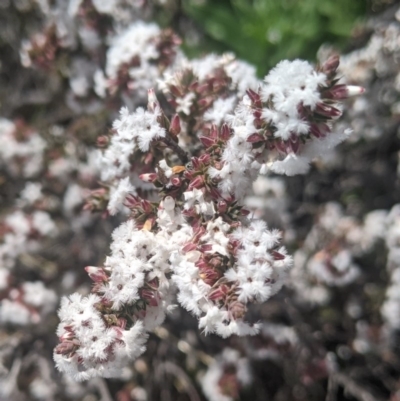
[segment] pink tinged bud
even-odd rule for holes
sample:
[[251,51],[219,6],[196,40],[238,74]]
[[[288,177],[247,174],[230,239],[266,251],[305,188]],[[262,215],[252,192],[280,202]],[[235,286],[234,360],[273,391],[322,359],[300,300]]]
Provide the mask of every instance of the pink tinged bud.
[[299,149],[300,145],[299,137],[292,135],[290,139],[290,146],[293,153],[297,153]]
[[271,253],[275,261],[283,260],[285,259],[285,255],[282,254],[278,252],[273,250]]
[[211,269],[207,269],[199,275],[204,282],[209,285],[213,285],[220,277],[220,275],[215,271]]
[[204,244],[199,247],[200,251],[204,253],[205,252],[211,251],[212,249],[212,244]]
[[127,320],[123,318],[118,318],[117,322],[117,326],[123,330],[126,328]]
[[71,341],[64,341],[56,346],[55,351],[56,354],[60,354],[64,355],[72,353],[78,345]]
[[194,189],[194,188],[198,189],[204,186],[204,177],[202,176],[198,176],[192,180],[189,185],[188,188],[190,190]]
[[176,136],[181,132],[181,128],[180,119],[177,113],[172,118],[169,130],[172,135]]
[[192,165],[194,170],[198,170],[200,167],[200,163],[199,158],[195,157],[194,156],[191,160]]
[[222,214],[226,212],[228,208],[228,205],[226,201],[220,200],[222,201],[219,201],[217,206],[218,212]]
[[204,98],[199,100],[198,103],[198,105],[202,108],[206,108],[210,106],[213,102],[214,99],[211,97],[207,97],[209,98]]
[[316,113],[329,118],[333,118],[338,117],[342,114],[340,110],[332,106],[328,105],[324,103],[318,103],[315,109],[315,111]]
[[170,85],[169,88],[170,92],[176,97],[183,97],[183,95],[179,89],[175,86],[174,85]]
[[158,304],[157,297],[156,299],[154,291],[146,289],[141,289],[140,294],[142,299],[146,301],[150,306],[157,306]]
[[246,90],[246,93],[249,97],[253,103],[257,103],[260,102],[260,97],[256,92],[251,89],[247,89],[249,90]]
[[209,87],[209,85],[210,84],[206,83],[200,85],[196,82],[197,84],[196,89],[197,93],[201,94],[207,91],[208,91]]
[[182,183],[181,179],[178,177],[173,177],[170,181],[172,185],[172,186],[176,187],[180,187]]
[[253,116],[254,116],[256,120],[260,120],[262,116],[262,114],[261,110],[255,110],[253,114]]
[[143,174],[139,175],[139,177],[142,181],[147,182],[152,182],[156,181],[157,177],[157,174],[155,173],[146,173],[148,174]]
[[340,100],[359,95],[363,93],[365,91],[364,88],[357,86],[349,86],[341,84],[342,85],[336,85],[329,90],[324,93],[324,96],[331,99]]
[[198,81],[193,82],[191,85],[190,83],[189,90],[191,91],[195,91],[199,86],[199,85]]
[[60,342],[63,342],[71,340],[75,337],[75,333],[71,332],[72,331],[68,331],[64,333],[59,337]]
[[212,124],[210,131],[210,136],[213,138],[217,138],[218,136],[218,129],[216,125],[214,124]]
[[108,277],[103,269],[101,268],[96,267],[92,266],[86,266],[85,269],[91,279],[95,282],[103,282],[108,281]]
[[247,142],[251,143],[255,143],[264,141],[265,140],[263,136],[257,133],[253,133],[255,134],[251,134],[247,139]]
[[97,138],[97,146],[101,148],[103,148],[107,146],[109,142],[109,138],[106,136],[104,135]]
[[214,145],[215,144],[215,140],[211,138],[203,136],[199,137],[199,138],[201,142],[205,148],[208,148]]
[[220,192],[216,189],[212,187],[210,189],[209,187],[209,192],[212,197],[212,198],[217,199],[221,197],[221,196]]
[[323,123],[318,124],[312,123],[310,125],[310,133],[314,136],[318,138],[321,138],[326,136],[330,131],[330,129],[328,125]]
[[359,86],[355,86],[349,85],[345,88],[347,88],[347,97],[351,97],[360,95],[364,93],[365,92],[365,88]]
[[211,291],[208,297],[211,300],[218,300],[222,299],[226,296],[229,291],[229,287],[225,285],[221,285]]
[[335,74],[340,62],[339,56],[338,55],[334,55],[330,57],[329,57],[322,66],[322,72],[323,72],[329,76]]
[[246,312],[246,306],[242,303],[238,301],[233,301],[229,306],[229,311],[234,319],[242,319],[244,316]]
[[159,103],[156,97],[154,89],[153,88],[148,90],[148,106],[147,106],[149,111],[155,111],[156,108],[159,107]]
[[275,141],[275,145],[278,151],[282,152],[280,153],[285,153],[285,155],[287,151],[286,146],[284,142],[282,140],[278,139],[279,140]]
[[202,270],[205,269],[209,268],[209,266],[207,262],[203,259],[200,259],[196,264],[197,267]]
[[250,213],[250,211],[245,209],[241,209],[240,212],[241,215],[244,216],[248,216]]
[[66,325],[65,327],[64,325],[64,330],[65,330],[72,333],[73,331],[74,333],[74,329],[72,325]]
[[192,251],[196,249],[197,247],[197,245],[193,243],[187,243],[187,244],[183,246],[182,250],[184,253]]
[[222,140],[227,141],[231,136],[231,131],[229,127],[226,123],[224,123],[221,128],[220,133],[220,137]]
[[209,154],[206,153],[202,155],[198,158],[199,162],[200,162],[204,165],[208,165],[210,161],[211,158]]

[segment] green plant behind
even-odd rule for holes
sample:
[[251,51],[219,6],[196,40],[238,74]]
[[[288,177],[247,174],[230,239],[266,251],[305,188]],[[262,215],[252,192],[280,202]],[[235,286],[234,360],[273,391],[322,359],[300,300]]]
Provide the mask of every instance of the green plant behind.
[[279,61],[285,58],[292,59],[298,57],[313,59],[320,45],[328,42],[340,48],[345,43],[357,21],[366,14],[367,6],[366,0],[201,0],[188,0],[182,2],[185,12],[190,16],[204,29],[208,39],[208,46],[217,50],[230,50],[234,52],[240,57],[256,65],[260,74],[264,73]]

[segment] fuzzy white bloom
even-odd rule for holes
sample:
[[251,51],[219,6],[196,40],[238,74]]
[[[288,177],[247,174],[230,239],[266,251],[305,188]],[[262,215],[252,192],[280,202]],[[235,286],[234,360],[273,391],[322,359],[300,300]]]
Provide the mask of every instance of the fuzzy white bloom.
[[109,377],[118,377],[122,369],[127,363],[129,359],[134,359],[145,351],[144,344],[147,338],[142,323],[138,320],[129,330],[114,326],[107,328],[104,321],[96,308],[96,304],[101,300],[94,293],[83,299],[79,294],[75,294],[68,298],[63,298],[59,314],[61,321],[56,334],[61,338],[71,338],[65,344],[71,347],[71,351],[76,348],[72,355],[68,356],[55,352],[54,359],[58,368],[79,381],[98,376]]
[[215,333],[223,337],[228,337],[234,334],[241,336],[257,334],[260,324],[250,324],[243,321],[241,317],[235,317],[232,310],[236,308],[243,309],[248,302],[264,302],[281,288],[284,282],[292,263],[284,248],[280,248],[276,251],[271,251],[279,243],[280,235],[277,231],[268,231],[265,223],[261,221],[253,221],[249,227],[239,228],[229,235],[230,226],[219,217],[217,219],[208,223],[206,233],[201,237],[201,241],[209,247],[203,254],[218,255],[229,257],[228,245],[231,239],[239,240],[240,246],[236,256],[237,260],[224,274],[224,283],[234,288],[238,298],[228,307],[214,304],[208,299],[211,293],[218,290],[213,288],[203,280],[201,271],[197,264],[202,253],[198,251],[191,251],[184,254],[177,251],[172,254],[170,259],[174,273],[172,279],[178,288],[178,300],[183,307],[199,318],[199,328],[204,330],[206,334]]
[[152,112],[147,111],[142,108],[138,108],[134,113],[129,113],[128,108],[122,108],[120,112],[120,118],[114,122],[113,127],[115,134],[112,136],[110,145],[100,157],[99,162],[99,166],[101,170],[101,178],[105,181],[124,175],[130,168],[130,156],[137,150],[144,152],[148,151],[153,140],[165,137],[165,129],[161,127],[157,121],[158,111]]
[[54,291],[50,289],[47,289],[41,281],[34,282],[25,282],[21,287],[23,294],[23,301],[27,304],[31,305],[36,308],[41,309],[42,313],[46,313],[54,310],[57,301],[57,297]]
[[[278,131],[275,135],[281,137],[287,137],[288,130],[291,129],[297,133],[296,127],[297,125],[300,133],[302,133],[302,123],[299,119],[299,114],[296,106],[301,103],[313,109],[320,100],[320,95],[318,91],[318,86],[324,84],[326,79],[325,74],[316,72],[311,64],[305,61],[299,60],[290,61],[284,60],[279,63],[275,68],[271,70],[264,80],[265,84],[261,90],[262,100],[266,102],[272,100],[275,114],[271,115],[271,121],[278,124]],[[280,126],[279,118],[285,118],[285,114],[289,117],[288,123],[292,117],[294,126],[289,125],[287,128]]]
[[32,216],[32,227],[36,230],[43,236],[48,236],[57,232],[57,228],[55,224],[48,213],[47,212],[39,211],[35,211]]
[[9,323],[15,325],[25,326],[31,323],[38,323],[38,320],[25,305],[17,301],[7,299],[3,299],[0,303],[0,322],[5,323]]
[[138,21],[134,23],[118,36],[113,39],[111,46],[107,53],[106,75],[110,79],[115,79],[117,76],[119,68],[124,64],[129,63],[135,57],[139,57],[140,62],[145,64],[140,67],[146,69],[147,62],[158,57],[158,52],[155,46],[154,39],[160,34],[160,29],[156,24],[152,23],[148,24],[141,21]]
[[328,256],[322,251],[314,255],[308,262],[307,267],[310,273],[317,279],[331,286],[344,286],[353,282],[361,274],[358,266],[353,263],[351,253],[347,250],[342,250],[332,257]]
[[28,204],[33,204],[39,200],[42,196],[42,185],[38,182],[27,182],[25,185],[24,189],[22,190],[20,195],[20,199]]
[[[208,368],[206,373],[201,379],[201,385],[204,393],[209,401],[233,401],[234,399],[230,395],[224,394],[223,390],[221,387],[221,379],[222,381],[227,368],[229,372],[234,371],[235,373],[234,377],[229,377],[230,380],[233,380],[232,387],[235,388],[238,384],[242,386],[248,386],[252,381],[252,372],[251,374],[249,363],[247,359],[240,356],[239,352],[230,348],[225,348],[222,354],[218,355],[212,364]],[[229,382],[225,384],[229,386]]]
[[119,211],[123,210],[124,205],[123,204],[127,195],[131,193],[132,194],[137,194],[135,189],[130,182],[129,176],[124,179],[120,180],[117,187],[112,187],[110,190],[110,199],[107,208],[111,215],[115,215]]
[[225,99],[218,99],[215,101],[210,109],[208,109],[204,115],[204,120],[209,121],[219,126],[223,122],[225,121],[227,115],[232,113],[234,109],[236,102],[236,98],[232,96]]
[[21,174],[28,179],[38,174],[43,164],[43,153],[46,147],[46,143],[37,133],[33,132],[26,133],[25,137],[21,140],[17,140],[16,135],[17,128],[14,123],[6,119],[2,118],[0,120],[0,137],[2,144],[0,148],[0,165],[4,165],[7,170],[14,176]]

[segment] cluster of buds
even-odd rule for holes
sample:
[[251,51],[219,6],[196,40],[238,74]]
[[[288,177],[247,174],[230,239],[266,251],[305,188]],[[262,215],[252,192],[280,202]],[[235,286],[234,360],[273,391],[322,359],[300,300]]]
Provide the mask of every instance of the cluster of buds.
[[118,36],[113,39],[112,44],[107,52],[106,61],[105,72],[98,70],[96,81],[97,85],[96,92],[100,95],[104,96],[108,93],[114,96],[122,92],[135,92],[136,96],[143,98],[147,90],[151,88],[155,85],[157,79],[162,71],[174,62],[177,51],[177,47],[181,42],[179,38],[170,30],[166,30],[162,31],[156,24],[148,24],[138,21],[130,26]]

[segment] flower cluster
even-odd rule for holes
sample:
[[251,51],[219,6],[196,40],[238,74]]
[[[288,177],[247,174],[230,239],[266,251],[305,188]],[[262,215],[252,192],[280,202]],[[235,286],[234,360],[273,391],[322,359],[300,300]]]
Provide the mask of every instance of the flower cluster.
[[[288,157],[296,161],[296,172],[305,173],[304,160],[308,163],[323,150],[341,141],[343,136],[331,132],[331,122],[342,114],[335,106],[338,101],[363,90],[335,84],[335,74],[338,64],[338,58],[330,59],[317,70],[304,61],[281,62],[257,88],[254,79],[243,98],[243,85],[235,71],[246,67],[227,56],[223,58],[212,57],[176,65],[172,75],[167,71],[162,87],[174,111],[168,113],[161,107],[153,90],[149,91],[147,111],[140,107],[132,112],[122,109],[110,135],[99,138],[102,149],[99,158],[101,177],[110,190],[95,193],[111,215],[126,210],[129,219],[114,231],[110,254],[102,267],[88,267],[87,271],[94,282],[92,294],[81,302],[90,304],[88,315],[81,319],[76,295],[64,303],[59,330],[60,344],[55,351],[57,366],[80,380],[96,376],[116,376],[127,358],[133,359],[142,353],[147,333],[163,323],[166,313],[173,308],[175,291],[179,304],[198,318],[200,330],[222,336],[258,334],[261,326],[256,322],[247,322],[246,315],[250,304],[265,302],[280,290],[292,266],[292,260],[281,243],[281,232],[269,229],[264,221],[249,217],[243,202],[257,176],[270,170],[294,174],[290,168],[281,171],[273,166],[286,165]],[[137,338],[129,343],[123,339],[132,329]],[[345,264],[345,255],[340,254],[334,261],[341,266]],[[100,329],[109,334],[99,339]],[[308,147],[313,147],[315,153],[307,153]],[[87,340],[87,331],[95,340]],[[125,354],[120,350],[129,349]]]
[[[368,394],[398,397],[399,270],[398,245],[399,222],[397,168],[399,12],[374,27],[366,47],[339,58],[323,48],[318,66],[300,60],[282,61],[262,79],[257,78],[254,67],[230,54],[186,58],[179,46],[181,41],[171,29],[158,27],[153,20],[182,29],[195,30],[176,1],[86,0],[53,1],[26,0],[6,3],[0,28],[1,48],[13,56],[2,63],[0,94],[11,93],[1,104],[0,135],[5,145],[0,148],[0,321],[0,399],[76,400],[96,397],[129,401],[171,398],[195,400],[200,389],[209,400],[265,399],[324,399],[324,393]],[[57,322],[59,342],[51,359]],[[362,85],[370,90],[363,96],[345,99],[363,93]],[[107,377],[119,378],[108,387]],[[348,136],[351,140],[336,148]]]

